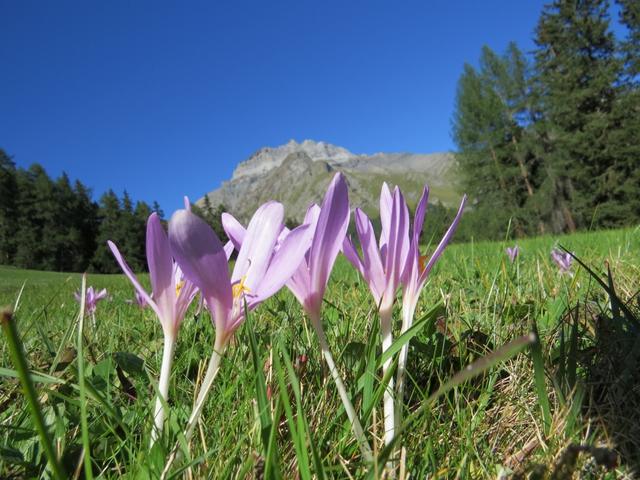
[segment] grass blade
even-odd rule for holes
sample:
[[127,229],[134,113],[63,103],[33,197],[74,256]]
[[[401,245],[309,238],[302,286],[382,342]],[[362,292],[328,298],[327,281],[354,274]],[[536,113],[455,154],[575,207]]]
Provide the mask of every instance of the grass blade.
[[480,358],[455,375],[449,380],[442,385],[427,399],[427,403],[433,403],[437,398],[470,379],[483,373],[497,364],[514,356],[527,346],[535,342],[538,337],[534,334],[530,334],[519,337],[496,350]]
[[288,372],[289,380],[296,402],[296,414],[294,415],[289,396],[287,384],[285,377],[286,375],[281,363],[280,356],[282,354],[287,370],[291,362],[283,348],[278,344],[274,357],[274,368],[278,382],[280,395],[289,427],[290,435],[295,450],[300,477],[304,480],[308,480],[312,478],[309,462],[309,458],[306,447],[306,440],[309,436],[305,421],[300,398],[299,386],[292,367]]
[[46,427],[35,389],[32,382],[22,344],[14,321],[12,312],[9,310],[3,310],[0,314],[0,324],[6,339],[9,353],[18,373],[31,414],[34,423],[54,477],[62,480],[68,478],[56,455],[54,447]]
[[[549,434],[551,426],[551,415],[549,399],[546,388],[544,362],[542,352],[542,347],[535,322],[534,321],[533,327],[535,339],[531,346],[531,353],[534,369],[534,378],[536,391],[539,403],[542,411],[543,421],[545,429],[545,434]],[[563,364],[564,359],[560,360]]]
[[581,260],[571,252],[561,245],[560,248],[569,254],[595,279],[607,293],[611,299],[615,299],[615,302],[625,315],[628,321],[632,323],[636,328],[640,328],[640,322],[631,311],[624,302],[620,301],[614,290],[611,289],[607,283],[603,280],[590,268]]
[[87,408],[83,350],[83,335],[86,292],[86,274],[82,275],[81,290],[81,295],[79,319],[78,324],[77,351],[78,373],[78,380],[80,400],[81,432],[83,450],[85,479],[89,480],[93,479],[91,460],[89,434],[87,416]]
[[258,408],[258,413],[260,421],[261,435],[265,458],[265,471],[270,473],[271,467],[271,462],[275,463],[273,468],[278,471],[275,453],[272,448],[272,436],[274,433],[274,423],[270,413],[270,406],[266,389],[266,381],[260,356],[252,320],[245,306],[245,330],[249,338],[249,343],[254,370],[256,399]]
[[436,314],[441,310],[442,302],[439,302],[426,314],[417,322],[416,322],[393,342],[391,346],[378,358],[378,367],[381,367],[387,360],[400,351],[403,346],[407,343],[424,328],[436,319]]

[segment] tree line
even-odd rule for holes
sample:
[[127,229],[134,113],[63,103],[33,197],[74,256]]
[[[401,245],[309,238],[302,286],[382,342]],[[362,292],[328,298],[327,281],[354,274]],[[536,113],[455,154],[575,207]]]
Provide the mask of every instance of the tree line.
[[556,0],[543,8],[535,30],[535,50],[525,55],[514,42],[509,44],[504,53],[498,54],[486,46],[482,50],[478,67],[466,64],[459,80],[453,121],[453,136],[458,148],[457,156],[462,186],[472,199],[472,208],[465,217],[464,231],[488,238],[503,237],[510,220],[513,233],[518,236],[566,232],[588,228],[606,228],[637,224],[640,218],[640,2],[633,0],[618,0],[619,20],[625,31],[624,38],[618,38],[612,33],[608,2],[604,0]]
[[[28,169],[18,168],[5,150],[0,149],[0,264],[39,270],[112,273],[120,273],[120,269],[107,247],[107,239],[115,242],[134,271],[146,271],[146,223],[149,215],[155,211],[163,218],[163,213],[156,201],[151,205],[143,201],[134,202],[126,191],[119,197],[112,189],[103,194],[97,203],[93,200],[91,190],[79,180],[72,182],[65,173],[54,181],[40,164],[32,164]],[[211,224],[221,238],[225,238],[220,222],[220,215],[224,207],[214,208],[206,201],[202,209],[192,205],[193,210]]]

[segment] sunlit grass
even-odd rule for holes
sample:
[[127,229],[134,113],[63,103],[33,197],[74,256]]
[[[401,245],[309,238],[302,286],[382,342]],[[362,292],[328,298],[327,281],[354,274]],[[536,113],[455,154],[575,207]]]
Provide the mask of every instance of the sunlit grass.
[[[413,422],[396,443],[406,449],[407,471],[415,478],[495,478],[502,467],[531,472],[538,464],[552,471],[571,444],[599,446],[626,453],[616,442],[612,424],[593,416],[587,408],[559,398],[554,382],[560,345],[559,322],[575,305],[588,305],[589,311],[608,311],[608,295],[576,264],[574,277],[559,274],[548,253],[558,243],[574,253],[602,274],[608,261],[619,297],[628,300],[637,293],[640,274],[640,231],[631,229],[518,241],[522,253],[514,264],[508,263],[503,242],[450,245],[434,269],[416,312],[416,322],[442,302],[411,343],[404,414]],[[265,472],[273,477],[330,478],[360,478],[382,472],[383,465],[366,468],[328,372],[322,363],[313,331],[294,298],[285,290],[252,313],[250,323],[240,329],[222,361],[222,366],[187,454],[172,473],[190,472],[194,478],[254,478]],[[152,311],[127,302],[135,295],[129,282],[121,275],[89,275],[87,284],[108,290],[109,298],[98,305],[95,330],[85,321],[84,360],[89,438],[93,476],[118,477],[124,475],[159,476],[168,453],[180,436],[192,407],[194,390],[203,377],[215,334],[207,314],[196,316],[193,306],[180,331],[170,389],[170,414],[164,433],[153,450],[149,451],[153,408],[162,354],[162,330]],[[25,271],[0,266],[0,305],[13,305],[24,283],[24,289],[15,315],[32,371],[44,417],[66,470],[83,476],[80,396],[76,353],[78,308],[72,293],[80,288],[80,275]],[[379,454],[383,445],[381,400],[372,409],[380,378],[371,379],[372,344],[378,348],[375,307],[361,278],[343,259],[339,259],[329,286],[323,316],[327,336],[371,443]],[[0,477],[41,476],[47,465],[3,339],[0,345]],[[539,327],[546,374],[543,383],[550,402],[546,427],[530,354],[521,354],[441,396],[433,407],[412,415],[440,385],[474,360],[531,331],[534,320]],[[590,468],[613,478],[638,467],[637,459],[622,457],[617,471],[606,474],[592,462],[590,453],[581,453],[574,471]],[[255,368],[263,368],[265,398],[257,402]],[[579,351],[592,349],[586,330]],[[255,335],[257,360],[252,360],[250,334]],[[265,430],[267,416],[276,427]],[[586,376],[585,369],[578,371],[578,381]],[[399,324],[400,311],[393,316]]]

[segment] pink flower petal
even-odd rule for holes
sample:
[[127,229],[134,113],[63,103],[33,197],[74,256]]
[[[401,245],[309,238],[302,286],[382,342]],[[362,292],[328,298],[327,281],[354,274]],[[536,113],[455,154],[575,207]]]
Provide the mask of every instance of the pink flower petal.
[[134,287],[151,307],[162,322],[164,318],[163,313],[142,286],[120,253],[117,247],[110,239],[107,243],[122,270],[132,283]]
[[264,276],[274,251],[277,239],[283,227],[284,209],[281,203],[270,201],[259,207],[249,223],[244,240],[238,254],[231,281],[235,283],[245,278],[244,282],[247,288],[252,292],[257,289]]
[[229,241],[232,242],[234,248],[239,251],[242,245],[246,234],[246,230],[231,214],[224,212],[221,217],[223,229],[229,238]]
[[455,218],[451,225],[449,227],[426,265],[424,270],[420,275],[419,281],[421,284],[425,282],[428,275],[433,266],[440,256],[451,239],[459,223],[466,203],[467,197],[468,196],[464,195]]
[[368,284],[373,295],[377,306],[385,290],[386,281],[385,273],[379,251],[377,245],[373,227],[369,218],[362,210],[357,207],[355,211],[356,221],[356,227],[362,248],[363,258],[363,276]]
[[315,298],[314,303],[315,307],[319,308],[333,265],[343,243],[349,223],[349,209],[347,185],[342,174],[337,172],[330,184],[323,200],[309,257],[309,266],[312,296]]
[[289,280],[300,265],[304,257],[312,242],[312,232],[308,225],[301,225],[290,232],[284,240],[271,261],[264,277],[256,290],[255,295],[251,300],[251,304],[260,302],[274,294]]
[[175,286],[173,280],[173,275],[174,265],[167,235],[156,213],[152,213],[149,217],[147,224],[146,237],[146,253],[154,299],[158,307],[163,313],[162,318],[168,321],[173,317],[173,311],[176,298]]
[[222,244],[213,231],[205,222],[194,214],[186,210],[178,210],[173,215],[169,223],[169,241],[172,253],[184,273],[185,277],[190,280],[201,290],[213,313],[217,328],[226,328],[226,324],[233,301],[226,257]]

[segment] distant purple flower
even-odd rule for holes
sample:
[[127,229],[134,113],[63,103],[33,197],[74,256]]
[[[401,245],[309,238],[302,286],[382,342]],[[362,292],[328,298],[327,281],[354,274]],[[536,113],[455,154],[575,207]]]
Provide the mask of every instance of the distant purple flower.
[[573,259],[570,253],[561,251],[554,248],[551,252],[552,259],[558,267],[561,273],[566,273],[571,274],[571,270],[572,264]]
[[148,304],[144,296],[142,296],[136,289],[135,291],[135,302],[141,309],[145,308],[149,305]]
[[[85,311],[90,314],[94,314],[97,306],[97,302],[107,297],[107,291],[104,287],[101,291],[96,292],[92,286],[91,286],[86,289],[85,300]],[[74,293],[75,300],[81,303],[81,290]]]
[[515,261],[519,254],[519,248],[516,244],[514,247],[507,247],[506,249],[506,253],[508,256],[511,263]]

